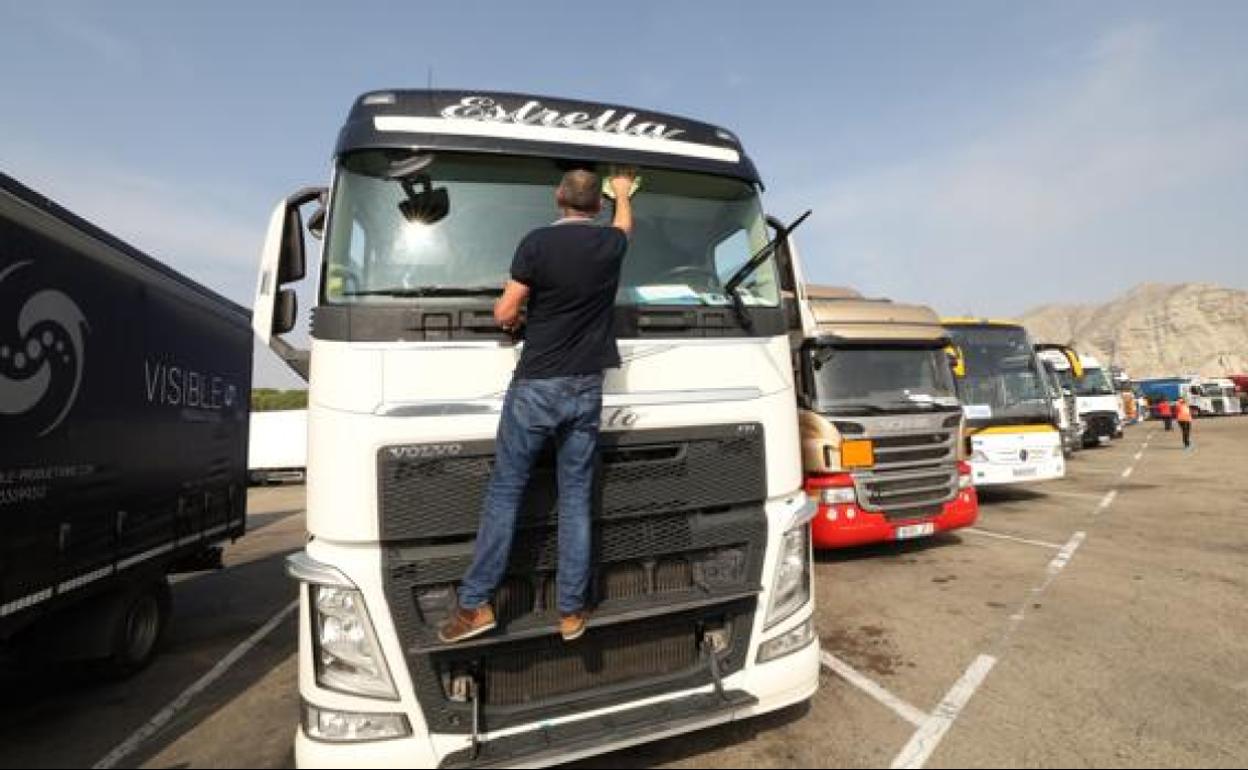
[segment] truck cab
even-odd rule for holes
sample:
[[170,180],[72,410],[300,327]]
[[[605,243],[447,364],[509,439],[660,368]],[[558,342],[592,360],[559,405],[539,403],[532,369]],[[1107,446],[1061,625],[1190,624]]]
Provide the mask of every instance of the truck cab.
[[[356,100],[337,139],[330,185],[296,192],[273,212],[257,285],[255,332],[309,378],[307,548],[288,561],[301,596],[299,684],[302,716],[294,753],[299,766],[458,767],[559,763],[782,708],[809,698],[819,683],[819,650],[813,629],[809,521],[815,511],[803,490],[789,334],[800,327],[801,266],[789,227],[763,213],[760,175],[732,132],[703,122],[621,106],[494,92],[400,90],[367,93]],[[519,240],[557,217],[553,194],[565,170],[585,167],[606,176],[617,163],[639,169],[634,228],[622,275],[614,322],[623,364],[605,377],[590,627],[574,644],[559,639],[554,601],[557,491],[552,459],[539,462],[526,494],[507,577],[494,599],[501,627],[489,635],[451,646],[437,639],[473,553],[503,399],[524,343],[497,326],[491,312]],[[309,350],[292,342],[297,283],[304,275],[303,209],[323,202],[307,225],[323,235]]]
[[1124,413],[1123,402],[1110,376],[1109,370],[1096,358],[1090,355],[1083,355],[1083,377],[1075,380],[1075,392],[1080,416],[1086,425],[1083,441],[1087,447],[1105,444],[1123,435]]
[[970,468],[962,459],[962,413],[946,348],[949,341],[936,313],[925,307],[864,298],[854,290],[808,285],[805,302],[811,322],[795,352],[800,409],[799,416],[807,494],[820,502],[811,530],[815,548],[836,548],[890,540],[906,540],[973,524],[978,516],[978,501],[970,480]]
[[1075,382],[1083,376],[1082,362],[1074,349],[1068,346],[1052,343],[1038,343],[1035,347],[1045,371],[1049,386],[1050,397],[1056,414],[1064,452],[1067,457],[1082,448],[1086,424],[1079,413],[1075,391]]
[[1234,380],[1227,378],[1209,378],[1204,381],[1204,388],[1211,401],[1211,409],[1213,414],[1224,415],[1241,414],[1241,402]]

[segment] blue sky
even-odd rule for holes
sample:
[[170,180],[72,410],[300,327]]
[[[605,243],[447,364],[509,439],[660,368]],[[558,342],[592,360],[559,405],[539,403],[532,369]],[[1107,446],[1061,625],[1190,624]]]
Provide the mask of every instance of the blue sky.
[[[954,312],[1014,314],[1041,303],[1104,300],[1141,281],[1207,281],[1248,289],[1248,3],[1051,2],[734,3],[316,3],[11,2],[0,5],[0,168],[237,301],[249,303],[263,228],[273,202],[298,186],[326,179],[334,136],[354,96],[380,87],[438,85],[583,97],[679,113],[726,125],[740,136],[768,182],[768,209],[785,219],[813,207],[799,243],[811,277]],[[286,383],[265,359],[258,380]]]

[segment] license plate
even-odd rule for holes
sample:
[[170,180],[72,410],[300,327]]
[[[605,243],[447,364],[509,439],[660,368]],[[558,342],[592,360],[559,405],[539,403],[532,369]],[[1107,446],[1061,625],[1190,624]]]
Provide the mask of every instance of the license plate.
[[1033,477],[1037,475],[1037,469],[1033,467],[1027,467],[1025,468],[1017,468],[1013,470],[1013,477],[1018,478]]
[[896,527],[894,531],[894,540],[900,540],[911,539],[928,536],[934,534],[934,523],[930,522],[919,524],[907,525]]

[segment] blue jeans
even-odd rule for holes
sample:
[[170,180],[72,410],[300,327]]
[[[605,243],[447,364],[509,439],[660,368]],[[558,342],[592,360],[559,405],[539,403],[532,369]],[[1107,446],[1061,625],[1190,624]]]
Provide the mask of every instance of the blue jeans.
[[553,439],[557,449],[558,521],[559,562],[557,578],[559,611],[564,614],[580,611],[585,607],[591,569],[591,509],[600,420],[603,378],[602,374],[514,380],[506,393],[497,435],[495,464],[485,499],[473,562],[459,589],[460,606],[473,610],[488,602],[505,575],[523,497],[534,466],[546,443]]

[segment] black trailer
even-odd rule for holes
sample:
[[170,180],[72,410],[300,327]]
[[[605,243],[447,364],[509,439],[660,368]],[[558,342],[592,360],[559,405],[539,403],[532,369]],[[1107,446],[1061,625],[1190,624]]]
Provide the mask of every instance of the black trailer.
[[221,544],[244,534],[252,344],[250,312],[147,256],[7,176],[0,174],[0,650],[108,659],[122,672],[142,667],[153,654],[169,613],[168,573],[218,563]]

